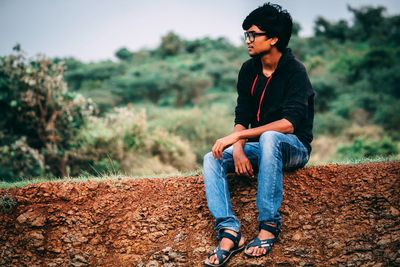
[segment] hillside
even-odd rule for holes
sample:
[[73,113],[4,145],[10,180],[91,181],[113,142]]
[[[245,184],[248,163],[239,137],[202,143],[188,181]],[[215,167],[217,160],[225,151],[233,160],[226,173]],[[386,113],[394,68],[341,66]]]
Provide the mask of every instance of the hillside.
[[[202,176],[161,179],[133,179],[75,182],[50,182],[35,184],[16,189],[0,190],[1,195],[9,194],[17,200],[18,207],[9,214],[0,214],[0,266],[201,266],[204,259],[215,243],[212,218],[207,209]],[[400,265],[400,196],[400,162],[383,162],[354,165],[331,165],[306,168],[292,173],[284,173],[284,202],[281,209],[284,224],[281,238],[270,255],[260,259],[248,259],[243,255],[235,256],[228,266],[389,266]],[[231,177],[231,191],[236,212],[242,223],[243,234],[248,240],[256,234],[256,213],[255,205],[256,181],[238,177]]]

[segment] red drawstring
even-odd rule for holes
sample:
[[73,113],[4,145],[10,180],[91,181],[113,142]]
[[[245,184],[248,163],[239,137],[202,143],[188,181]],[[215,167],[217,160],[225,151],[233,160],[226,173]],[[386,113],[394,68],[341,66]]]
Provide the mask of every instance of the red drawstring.
[[251,91],[251,95],[253,96],[254,94],[254,90],[256,83],[258,79],[258,73],[253,82],[253,83]]
[[[269,84],[272,77],[272,73],[271,75],[268,79],[262,93],[259,104],[257,115],[257,120],[259,123],[260,119],[260,112],[261,106],[264,96],[266,89],[268,85]],[[253,91],[255,83],[254,81],[252,91]],[[258,74],[256,78],[257,80],[258,76]]]

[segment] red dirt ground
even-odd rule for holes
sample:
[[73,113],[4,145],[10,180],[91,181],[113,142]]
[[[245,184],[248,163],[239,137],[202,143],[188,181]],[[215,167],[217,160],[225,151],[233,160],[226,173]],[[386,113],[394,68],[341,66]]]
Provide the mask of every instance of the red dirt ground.
[[[17,200],[18,206],[11,214],[0,214],[0,266],[201,266],[206,256],[216,243],[213,228],[213,220],[207,208],[204,191],[203,178],[199,176],[182,178],[125,180],[76,182],[40,183],[17,189],[0,190],[0,195],[9,194]],[[282,206],[283,226],[280,240],[268,256],[258,259],[248,259],[242,254],[237,255],[230,262],[228,266],[400,266],[400,260],[400,162],[353,165],[331,165],[306,168],[292,173],[284,173],[284,202]],[[242,232],[247,239],[253,238],[257,231],[255,200],[256,181],[240,177],[231,177],[230,184],[235,211],[242,223]]]

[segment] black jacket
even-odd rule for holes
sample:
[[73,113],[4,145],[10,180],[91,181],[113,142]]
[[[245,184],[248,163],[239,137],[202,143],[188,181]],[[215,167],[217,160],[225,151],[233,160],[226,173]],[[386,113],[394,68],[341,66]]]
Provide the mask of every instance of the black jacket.
[[[273,122],[284,118],[291,122],[294,128],[294,133],[307,148],[310,153],[313,136],[312,132],[314,115],[314,96],[315,94],[310,82],[304,65],[293,56],[290,49],[286,49],[282,56],[274,73],[268,78],[263,75],[260,58],[256,57],[250,59],[243,64],[239,73],[238,78],[237,89],[238,93],[237,104],[235,111],[235,124],[240,124],[247,128],[253,128]],[[248,140],[251,141],[259,141],[257,140]]]

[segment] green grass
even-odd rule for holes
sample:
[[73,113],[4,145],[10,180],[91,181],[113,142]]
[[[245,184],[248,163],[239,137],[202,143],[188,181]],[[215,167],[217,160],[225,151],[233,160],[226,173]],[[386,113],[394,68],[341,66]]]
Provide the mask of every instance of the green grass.
[[65,182],[75,182],[98,181],[96,182],[111,181],[129,180],[138,179],[145,179],[149,178],[154,179],[162,179],[174,177],[181,177],[196,176],[202,173],[202,169],[197,169],[191,171],[183,172],[179,172],[155,174],[150,175],[130,176],[120,173],[99,173],[95,176],[91,175],[83,175],[76,177],[56,178],[36,177],[13,182],[0,182],[0,189],[18,188],[33,184],[44,182],[64,183]]
[[384,157],[380,156],[369,158],[361,158],[345,159],[335,160],[319,163],[306,165],[310,167],[315,166],[320,166],[332,164],[346,165],[350,165],[368,163],[384,162],[388,162],[393,161],[393,162],[400,161],[400,155],[392,155],[394,156]]
[[[108,181],[118,181],[122,180],[143,179],[149,178],[153,179],[177,177],[181,177],[196,176],[201,174],[202,170],[200,168],[198,169],[186,172],[180,172],[161,174],[144,175],[136,176],[130,176],[120,173],[109,172],[99,173],[95,176],[91,175],[83,175],[76,177],[68,177],[63,179],[59,178],[39,177],[32,178],[14,182],[0,182],[0,189],[20,188],[28,185],[35,184],[43,182],[63,182],[76,182],[95,181],[99,182]],[[330,161],[319,164],[309,164],[305,167],[314,167],[332,164],[346,165],[361,164],[365,163],[388,162],[392,161],[395,162],[400,161],[400,156],[399,155],[395,156],[385,157],[363,158],[351,159]]]

